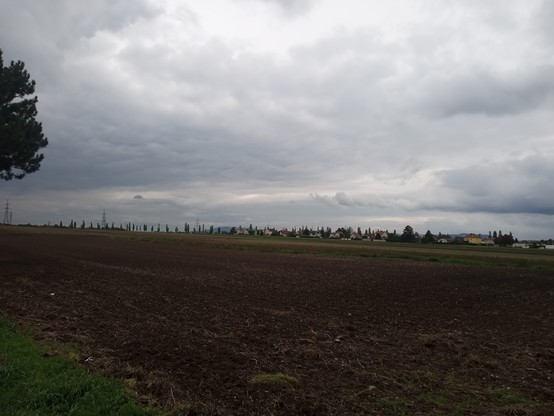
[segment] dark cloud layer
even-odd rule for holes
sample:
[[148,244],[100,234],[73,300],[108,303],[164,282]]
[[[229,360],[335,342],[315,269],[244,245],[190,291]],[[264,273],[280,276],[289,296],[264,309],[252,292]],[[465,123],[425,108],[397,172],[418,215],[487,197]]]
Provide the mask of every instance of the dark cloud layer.
[[554,215],[554,184],[551,179],[554,175],[554,166],[549,158],[542,156],[537,155],[521,159],[504,161],[500,163],[492,163],[472,165],[462,169],[439,172],[438,177],[444,195],[451,195],[452,199],[448,201],[444,198],[441,203],[431,206],[435,209],[439,206],[443,209],[472,212],[535,214]]
[[518,112],[531,111],[547,103],[552,105],[554,96],[554,79],[552,75],[554,67],[548,65],[532,68],[528,68],[524,71],[511,71],[507,73],[492,73],[486,70],[474,69],[470,72],[455,75],[434,83],[433,92],[430,97],[435,111],[447,116],[453,116],[459,114],[484,114],[492,116],[510,115]]

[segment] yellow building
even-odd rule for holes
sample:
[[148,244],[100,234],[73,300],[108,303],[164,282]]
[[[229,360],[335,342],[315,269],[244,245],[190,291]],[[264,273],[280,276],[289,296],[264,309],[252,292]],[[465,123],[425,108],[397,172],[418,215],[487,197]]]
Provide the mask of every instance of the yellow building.
[[480,236],[476,234],[472,233],[468,234],[464,237],[464,242],[465,242],[472,245],[478,245],[482,244],[482,240]]

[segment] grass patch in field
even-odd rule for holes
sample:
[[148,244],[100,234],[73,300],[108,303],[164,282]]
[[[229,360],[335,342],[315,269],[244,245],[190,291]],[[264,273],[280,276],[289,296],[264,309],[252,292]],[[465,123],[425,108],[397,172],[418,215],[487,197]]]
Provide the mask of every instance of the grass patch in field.
[[468,391],[452,389],[436,389],[420,394],[418,397],[418,401],[426,405],[434,406],[435,412],[439,411],[435,409],[448,409],[449,414],[463,414],[472,409],[483,409],[484,404],[480,399],[474,396]]
[[298,380],[293,376],[288,375],[281,373],[267,373],[263,374],[259,374],[254,376],[250,379],[250,383],[255,384],[261,385],[280,386],[294,386],[298,384]]
[[0,408],[3,414],[17,416],[92,415],[134,415],[149,416],[160,415],[157,411],[140,409],[124,392],[122,384],[99,376],[90,374],[85,370],[75,365],[70,359],[57,356],[50,356],[45,349],[27,337],[16,332],[9,321],[0,318]]
[[140,241],[184,246],[259,252],[274,252],[297,255],[349,256],[353,257],[399,259],[439,263],[478,266],[539,269],[554,271],[554,250],[522,249],[440,244],[382,243],[378,244],[366,241],[347,241],[331,239],[294,238],[274,237],[219,235],[154,232],[138,232],[80,229],[73,229],[46,227],[0,227],[0,234],[57,235],[85,235],[94,238],[103,237],[133,241]]
[[522,393],[508,387],[488,388],[476,383],[472,380],[460,378],[452,374],[444,375],[427,371],[415,372],[412,377],[406,380],[397,380],[397,384],[404,387],[405,396],[397,397],[386,397],[377,402],[385,414],[410,414],[408,397],[412,399],[411,405],[418,409],[425,409],[425,414],[434,415],[444,415],[485,414],[502,409],[517,409],[522,412],[537,411],[539,415],[545,404]]
[[507,387],[499,388],[490,389],[490,394],[502,405],[517,405],[534,404],[535,401],[527,397],[521,393],[513,390]]
[[[144,240],[199,247],[205,247],[260,252],[275,252],[293,255],[313,255],[395,259],[475,266],[512,267],[554,270],[554,256],[544,250],[533,250],[523,251],[518,249],[493,247],[429,245],[423,244],[382,243],[378,245],[363,241],[340,241],[329,239],[314,239],[271,237],[237,236],[221,235],[195,235],[152,233],[142,233],[140,239]],[[127,236],[118,234],[117,238],[130,238]]]
[[398,398],[383,398],[378,400],[377,404],[381,411],[383,415],[398,416],[406,416],[412,414],[410,402],[404,399],[396,397]]

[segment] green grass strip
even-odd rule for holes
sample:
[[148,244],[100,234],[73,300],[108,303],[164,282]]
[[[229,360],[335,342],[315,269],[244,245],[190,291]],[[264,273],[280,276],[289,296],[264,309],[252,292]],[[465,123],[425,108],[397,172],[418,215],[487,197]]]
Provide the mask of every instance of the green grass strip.
[[24,416],[75,415],[130,415],[160,415],[157,411],[141,409],[126,395],[122,383],[91,374],[66,358],[46,355],[46,350],[31,339],[16,332],[12,324],[7,320],[0,318],[0,415]]

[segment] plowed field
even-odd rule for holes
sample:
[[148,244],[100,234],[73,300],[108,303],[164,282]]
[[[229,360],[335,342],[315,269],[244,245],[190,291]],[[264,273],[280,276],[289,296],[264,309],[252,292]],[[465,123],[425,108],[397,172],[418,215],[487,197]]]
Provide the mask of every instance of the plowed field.
[[0,233],[0,314],[20,324],[33,326],[40,340],[76,346],[82,366],[123,380],[138,401],[183,415],[345,415],[452,414],[523,415],[554,414],[554,273],[525,269],[493,268],[374,258],[273,253],[234,249],[230,241],[227,248],[197,246],[191,236],[182,244],[142,241],[76,232],[72,233]]

